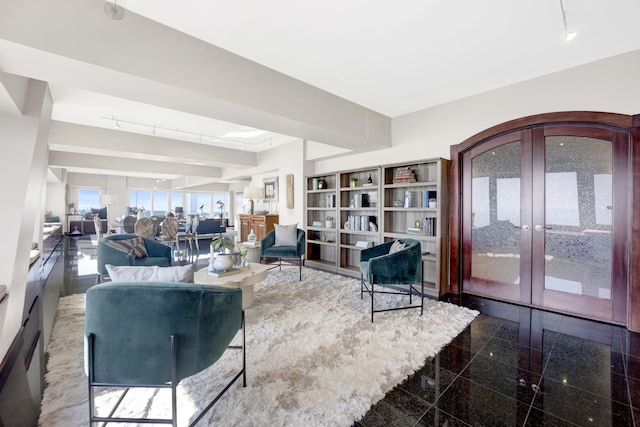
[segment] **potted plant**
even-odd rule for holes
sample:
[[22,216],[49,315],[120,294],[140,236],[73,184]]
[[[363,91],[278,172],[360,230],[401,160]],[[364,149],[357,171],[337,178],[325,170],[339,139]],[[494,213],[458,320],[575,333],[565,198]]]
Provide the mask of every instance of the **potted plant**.
[[334,218],[331,216],[326,216],[325,221],[325,226],[328,228],[333,228],[333,222]]
[[215,270],[221,271],[230,269],[233,265],[232,252],[235,246],[234,242],[231,238],[218,235],[212,239],[211,246],[211,262]]
[[219,200],[216,202],[220,210],[220,218],[223,219],[224,217],[223,213],[225,204],[223,201]]
[[428,201],[428,207],[431,208],[436,208],[437,206],[437,200],[434,198],[430,198]]
[[212,239],[211,244],[212,252],[217,252],[221,254],[230,254],[233,250],[235,245],[233,240],[229,237],[225,237],[220,235],[217,235]]
[[351,177],[350,179],[350,183],[351,187],[357,187],[358,179],[357,177]]

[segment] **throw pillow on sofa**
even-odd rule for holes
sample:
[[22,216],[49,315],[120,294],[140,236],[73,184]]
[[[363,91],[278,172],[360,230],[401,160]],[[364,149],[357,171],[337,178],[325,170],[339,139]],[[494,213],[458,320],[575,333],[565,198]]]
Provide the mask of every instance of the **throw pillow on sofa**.
[[107,263],[105,266],[110,277],[113,282],[151,281],[168,282],[175,282],[194,283],[194,274],[192,265],[166,267],[152,266],[115,266]]
[[395,240],[390,247],[389,252],[389,254],[391,254],[395,253],[404,249],[406,245],[397,240]]
[[297,242],[297,223],[293,224],[287,225],[274,224],[275,232],[275,242],[274,246],[296,246]]
[[145,245],[143,237],[136,237],[136,238],[120,240],[110,240],[108,243],[117,248],[125,251],[133,255],[137,258],[143,258],[148,257],[148,253]]

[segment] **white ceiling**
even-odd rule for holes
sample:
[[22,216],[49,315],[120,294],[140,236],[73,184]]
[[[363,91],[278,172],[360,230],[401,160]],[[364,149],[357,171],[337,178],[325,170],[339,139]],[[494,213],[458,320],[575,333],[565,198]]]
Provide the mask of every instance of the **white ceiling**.
[[[206,0],[120,0],[116,3],[126,9],[123,20],[135,13],[224,49],[391,118],[640,48],[640,27],[636,22],[640,12],[640,0],[564,0],[569,28],[579,33],[573,42],[565,42],[560,0],[405,0],[398,2],[382,0],[328,0],[313,3],[289,0],[222,2]],[[240,150],[259,152],[296,139],[299,135],[288,136],[175,110],[51,82],[55,120],[109,129],[113,128],[117,119],[121,131],[152,135],[155,125],[155,136]],[[104,2],[92,0],[96,8],[103,9]],[[137,171],[119,172],[137,176]],[[132,157],[123,151],[120,157]],[[0,55],[0,72],[4,62]]]
[[578,35],[571,43],[565,42],[560,0],[404,0],[393,2],[386,0],[328,0],[313,2],[287,0],[219,2],[203,0],[119,0],[118,4],[129,10],[388,116],[394,117],[561,70],[640,48],[640,27],[637,23],[640,7],[639,0],[564,0],[568,24]]

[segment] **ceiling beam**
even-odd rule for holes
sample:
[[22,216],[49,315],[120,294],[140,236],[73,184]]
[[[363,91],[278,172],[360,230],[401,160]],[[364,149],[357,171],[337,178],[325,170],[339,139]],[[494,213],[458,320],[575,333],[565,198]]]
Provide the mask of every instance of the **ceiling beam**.
[[101,174],[110,175],[141,176],[147,178],[161,178],[172,179],[180,175],[205,177],[217,180],[221,179],[221,169],[216,167],[191,165],[128,158],[56,151],[49,151],[49,166],[67,169],[76,172],[94,173],[97,169]]
[[256,153],[170,139],[155,136],[124,132],[113,129],[105,129],[56,121],[52,121],[49,137],[49,146],[51,150],[138,159],[172,163],[189,162],[194,165],[204,165],[222,167],[255,167],[257,163]]
[[23,115],[28,91],[29,79],[0,71],[0,114],[17,115]]
[[84,0],[68,0],[64,2],[44,2],[36,0],[22,0],[18,2],[6,2],[0,17],[0,63],[3,70],[11,73],[151,104],[341,147],[356,151],[366,151],[391,147],[391,123],[390,118],[317,88],[130,12],[120,21],[110,20],[103,12],[102,3]]

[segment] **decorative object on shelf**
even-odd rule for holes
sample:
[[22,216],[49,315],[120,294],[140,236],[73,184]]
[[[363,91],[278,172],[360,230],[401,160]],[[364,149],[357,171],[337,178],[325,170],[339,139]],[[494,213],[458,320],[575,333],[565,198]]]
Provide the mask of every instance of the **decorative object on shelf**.
[[372,176],[371,173],[370,173],[367,180],[367,184],[373,184]]
[[358,178],[356,177],[351,177],[350,180],[350,186],[355,188],[356,187],[357,187],[358,182]]
[[320,221],[313,221],[312,226],[315,227],[322,227],[322,222]]
[[312,177],[312,190],[318,190],[318,178],[314,177],[313,179]]
[[326,216],[325,220],[325,224],[326,228],[333,228],[333,222],[334,218],[331,216]]
[[317,189],[327,189],[327,184],[325,180],[324,179],[320,179],[318,180]]
[[396,207],[403,207],[403,202],[399,200],[395,200],[394,202],[393,200],[393,206]]
[[294,209],[294,175],[292,174],[287,174],[286,177],[286,203],[287,209]]
[[247,237],[247,241],[251,243],[255,243],[257,239],[256,233],[255,235],[253,228],[252,230],[251,228],[250,232]]
[[419,229],[421,226],[421,222],[418,218],[415,222],[415,227]]
[[437,200],[434,198],[430,198],[428,202],[428,207],[431,208],[436,208],[437,206]]
[[243,198],[249,200],[250,202],[250,212],[249,212],[252,216],[254,213],[254,199],[256,199],[260,198],[260,188],[256,187],[254,187],[248,186],[250,187],[245,187],[243,194]]
[[371,222],[369,222],[369,231],[376,232],[378,231],[377,225],[375,223]]

